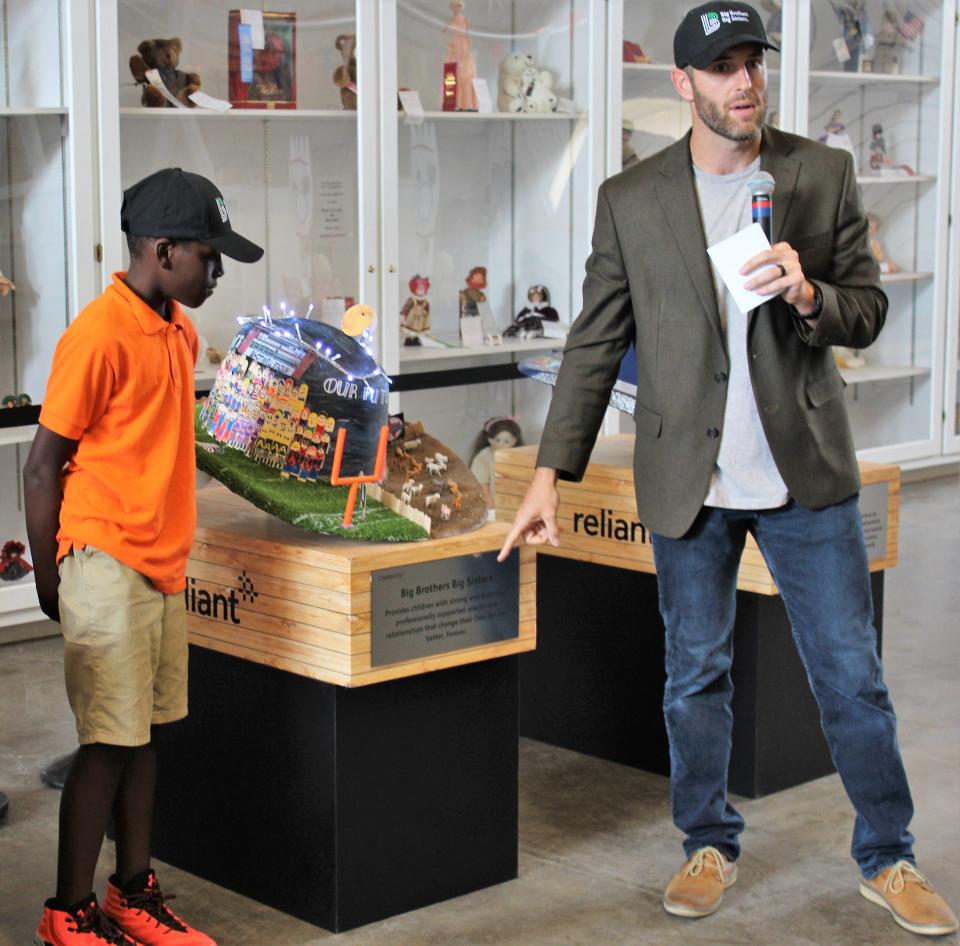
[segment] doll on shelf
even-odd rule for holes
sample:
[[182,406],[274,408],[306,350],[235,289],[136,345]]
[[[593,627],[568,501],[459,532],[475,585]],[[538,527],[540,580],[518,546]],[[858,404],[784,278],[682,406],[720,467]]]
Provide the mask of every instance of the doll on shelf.
[[429,278],[416,274],[410,279],[408,286],[411,294],[405,301],[400,313],[401,325],[404,332],[404,345],[416,345],[421,344],[417,334],[430,331],[430,306],[427,297],[430,286]]
[[870,247],[882,274],[892,274],[900,271],[899,265],[887,258],[885,250],[878,236],[879,219],[873,212],[867,212],[866,217],[868,224]]
[[5,297],[16,288],[13,282],[11,281],[3,275],[2,271],[0,271],[0,297]]
[[22,557],[26,549],[24,544],[15,540],[9,540],[4,544],[0,553],[0,579],[7,581],[14,581],[24,577],[33,569],[32,565]]
[[556,310],[550,306],[549,290],[544,285],[534,285],[529,288],[527,295],[529,305],[523,307],[516,315],[514,321],[503,333],[505,337],[518,337],[522,339],[532,339],[544,337],[543,322],[559,322],[559,316]]
[[444,28],[447,40],[446,62],[456,64],[456,85],[454,111],[478,111],[478,104],[473,82],[476,77],[476,68],[472,52],[469,31],[469,22],[464,14],[465,0],[451,0],[450,4],[451,16]]
[[843,63],[844,72],[858,72],[864,34],[864,5],[863,0],[850,0],[838,3],[831,0],[831,4],[841,24],[842,35],[849,57]]
[[883,14],[880,28],[875,37],[875,43],[871,65],[872,71],[876,73],[891,74],[899,74],[899,49],[904,43],[895,14],[888,9]]
[[459,291],[460,318],[480,317],[480,305],[486,302],[486,296],[482,290],[487,287],[486,274],[486,267],[479,266],[471,269],[466,279],[466,288]]
[[890,164],[887,154],[885,141],[882,124],[874,124],[872,127],[872,135],[869,148],[870,152],[869,165],[872,171],[880,172],[885,166]]
[[472,450],[470,469],[480,484],[485,500],[492,507],[494,499],[495,455],[497,450],[523,445],[521,429],[516,417],[496,417],[487,421],[477,437]]

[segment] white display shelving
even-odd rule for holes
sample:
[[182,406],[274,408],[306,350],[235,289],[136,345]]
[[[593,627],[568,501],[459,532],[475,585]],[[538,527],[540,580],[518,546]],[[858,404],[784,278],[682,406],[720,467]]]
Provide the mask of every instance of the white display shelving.
[[[880,339],[864,353],[866,367],[842,371],[849,385],[846,396],[859,454],[864,459],[923,464],[960,451],[960,373],[954,368],[960,358],[960,275],[948,286],[949,275],[960,270],[960,240],[950,241],[948,218],[952,198],[954,218],[960,218],[957,158],[960,140],[957,130],[957,0],[924,0],[910,5],[868,0],[863,4],[866,31],[877,35],[887,10],[900,19],[909,11],[923,20],[923,29],[911,39],[896,40],[898,61],[892,73],[864,71],[854,53],[848,68],[838,61],[835,42],[843,30],[830,0],[785,0],[779,7],[781,56],[768,55],[770,79],[769,109],[778,111],[777,124],[785,130],[820,138],[838,110],[856,158],[863,205],[879,220],[878,237],[887,255],[902,270],[881,277],[891,305]],[[617,173],[621,160],[621,120],[632,121],[631,144],[640,158],[661,149],[688,130],[687,106],[679,101],[667,77],[672,67],[672,36],[680,17],[696,4],[688,1],[666,10],[658,4],[614,1],[609,4],[608,70],[608,174]],[[873,125],[880,125],[891,167],[906,166],[909,172],[882,174],[870,165]],[[620,63],[623,40],[639,44],[654,61],[648,64]],[[630,429],[630,421],[611,415],[608,429]],[[761,13],[771,30],[775,19],[767,5]]]
[[[0,301],[0,395],[27,393],[35,406],[0,410],[0,544],[11,538],[26,543],[21,477],[22,467],[35,432],[36,408],[42,403],[54,347],[81,300],[88,300],[94,293],[95,206],[93,112],[89,79],[93,72],[92,0],[0,0],[0,41],[3,47],[0,92],[0,269],[17,287]],[[42,619],[31,579],[0,584],[0,627]]]

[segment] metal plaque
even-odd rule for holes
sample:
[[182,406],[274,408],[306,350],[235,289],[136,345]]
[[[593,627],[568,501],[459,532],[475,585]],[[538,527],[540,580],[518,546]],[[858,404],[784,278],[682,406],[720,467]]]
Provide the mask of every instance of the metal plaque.
[[494,551],[372,572],[372,666],[376,667],[519,637],[519,552],[515,549],[504,564],[497,563]]
[[888,508],[889,482],[883,481],[862,486],[859,498],[859,505],[867,551],[868,562],[885,559],[887,552]]

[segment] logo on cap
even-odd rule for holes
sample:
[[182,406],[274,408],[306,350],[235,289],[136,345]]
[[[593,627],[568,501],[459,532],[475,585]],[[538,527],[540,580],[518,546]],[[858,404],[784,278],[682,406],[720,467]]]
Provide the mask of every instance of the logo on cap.
[[705,35],[710,35],[720,29],[721,23],[719,15],[715,12],[709,12],[702,15],[701,18]]
[[219,211],[221,219],[224,223],[228,223],[228,215],[223,198],[221,197],[216,197],[215,201]]

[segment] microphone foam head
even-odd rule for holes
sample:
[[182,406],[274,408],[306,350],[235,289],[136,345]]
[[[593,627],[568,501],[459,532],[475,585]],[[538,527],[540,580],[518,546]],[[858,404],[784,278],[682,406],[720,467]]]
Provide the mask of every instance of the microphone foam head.
[[746,187],[752,195],[772,195],[775,190],[775,180],[772,175],[764,171],[760,171],[747,182]]

